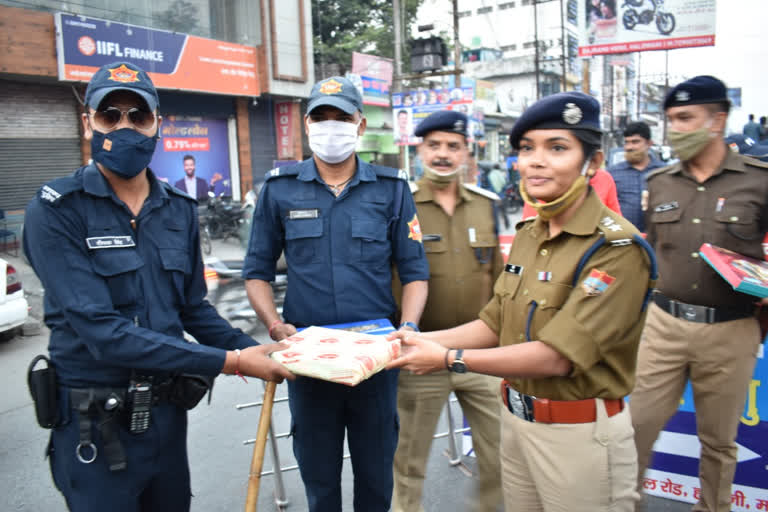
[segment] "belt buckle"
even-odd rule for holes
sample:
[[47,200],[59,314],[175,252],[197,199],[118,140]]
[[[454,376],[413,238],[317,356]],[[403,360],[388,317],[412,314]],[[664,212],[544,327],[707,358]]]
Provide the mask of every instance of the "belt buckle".
[[509,386],[506,386],[508,408],[511,413],[521,419],[531,422],[535,422],[534,415],[533,402],[536,398],[521,393]]
[[706,323],[712,323],[714,320],[714,308],[683,303],[671,299],[670,303],[671,303],[674,316],[678,317],[691,322]]

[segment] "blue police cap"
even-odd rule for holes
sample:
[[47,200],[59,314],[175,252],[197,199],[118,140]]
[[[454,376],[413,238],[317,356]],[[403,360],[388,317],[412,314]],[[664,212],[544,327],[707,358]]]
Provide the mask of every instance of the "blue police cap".
[[466,137],[468,128],[468,119],[466,115],[460,112],[448,110],[441,110],[432,113],[420,122],[414,131],[414,135],[418,137],[422,137],[428,133],[434,131],[440,131],[456,133]]
[[574,130],[578,138],[594,144],[599,144],[602,133],[600,126],[600,106],[598,101],[589,95],[579,92],[564,92],[548,96],[536,102],[526,109],[514,125],[510,134],[510,142],[513,148],[519,149],[520,140],[525,132],[535,129],[565,129]]
[[763,142],[754,144],[745,151],[744,152],[745,155],[748,155],[758,159],[764,162],[768,162],[768,142]]
[[159,104],[157,91],[151,79],[143,69],[129,62],[119,61],[101,67],[92,77],[86,89],[85,100],[86,104],[94,109],[98,109],[99,105],[108,94],[120,90],[132,91],[142,97],[148,106],[149,110],[155,111]]
[[677,85],[669,91],[665,99],[663,106],[665,110],[671,107],[700,104],[721,103],[730,103],[727,94],[727,90],[725,84],[720,80],[712,76],[704,75],[700,75],[685,81]]
[[334,76],[320,81],[313,86],[309,99],[307,110],[307,114],[311,113],[315,108],[322,106],[330,106],[338,108],[348,114],[352,114],[356,111],[363,111],[363,106],[362,97],[356,86],[346,78],[338,76]]
[[755,145],[757,141],[749,137],[742,134],[734,134],[730,135],[724,139],[726,143],[732,151],[742,154],[745,154],[749,149]]

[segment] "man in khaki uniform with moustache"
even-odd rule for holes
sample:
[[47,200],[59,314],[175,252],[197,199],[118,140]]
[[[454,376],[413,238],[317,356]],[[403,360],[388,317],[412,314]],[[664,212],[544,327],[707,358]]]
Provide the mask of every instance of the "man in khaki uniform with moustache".
[[[424,176],[412,189],[422,230],[424,246],[430,266],[429,294],[419,328],[430,331],[451,328],[474,319],[493,294],[493,284],[503,269],[503,261],[500,253],[494,211],[496,195],[473,185],[459,183],[468,158],[467,137],[467,117],[460,112],[438,111],[423,120],[413,133],[423,138],[418,150],[425,169]],[[392,507],[393,512],[422,512],[421,495],[431,443],[440,414],[451,392],[455,392],[472,430],[473,447],[477,457],[477,485],[472,504],[461,510],[495,511],[502,502],[500,484],[498,378],[483,375],[451,372],[446,370],[430,375],[419,376],[402,371],[398,383],[398,412],[400,419],[400,437],[394,461],[395,486]]]
[[637,382],[630,398],[640,472],[639,489],[643,488],[643,472],[650,465],[653,444],[667,421],[677,409],[686,383],[690,379],[695,404],[697,432],[701,445],[699,472],[701,493],[693,511],[726,512],[731,510],[731,487],[737,463],[736,436],[760,342],[760,331],[755,315],[756,298],[733,290],[699,255],[700,244],[706,242],[758,259],[764,257],[761,246],[768,218],[768,164],[744,157],[729,150],[723,139],[730,105],[724,83],[712,76],[699,76],[679,84],[668,93],[664,106],[670,129],[668,133],[669,142],[681,162],[648,175],[649,200],[646,221],[648,240],[657,252],[660,277],[653,304],[649,310],[638,355]]

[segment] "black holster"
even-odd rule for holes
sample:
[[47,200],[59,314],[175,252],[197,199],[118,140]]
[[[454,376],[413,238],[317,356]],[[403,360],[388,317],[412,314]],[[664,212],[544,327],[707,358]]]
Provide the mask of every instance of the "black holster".
[[[38,422],[41,427],[48,429],[54,428],[60,425],[60,413],[58,395],[58,387],[56,371],[50,360],[44,355],[38,355],[32,361],[29,366],[27,376],[29,389],[34,403],[36,416]],[[47,367],[35,370],[34,368],[40,360],[46,361]]]
[[174,404],[187,410],[193,409],[203,398],[208,392],[209,396],[209,404],[213,385],[214,377],[210,377],[201,375],[185,374],[181,374],[174,379],[174,384],[170,392],[169,401]]

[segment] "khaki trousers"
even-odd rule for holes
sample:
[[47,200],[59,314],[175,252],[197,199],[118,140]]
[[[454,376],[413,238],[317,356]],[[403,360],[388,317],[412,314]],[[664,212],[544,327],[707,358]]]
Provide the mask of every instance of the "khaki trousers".
[[451,391],[455,393],[471,428],[473,445],[477,458],[477,481],[474,496],[467,499],[473,504],[457,504],[456,510],[473,510],[477,512],[495,512],[502,501],[500,482],[499,441],[499,387],[501,379],[473,373],[459,374],[443,371],[427,375],[413,375],[406,371],[401,371],[398,384],[398,412],[400,419],[400,436],[394,460],[394,488],[391,512],[420,512],[424,510],[421,504],[422,491],[430,449],[439,418]]
[[616,415],[608,418],[603,400],[597,399],[597,418],[595,422],[582,424],[549,424],[528,422],[513,415],[502,405],[502,427],[501,442],[502,484],[507,512],[609,512],[631,512],[639,496],[635,489],[637,474],[637,462],[630,415],[627,407]]
[[687,380],[691,381],[696,413],[697,431],[701,446],[699,473],[701,488],[700,501],[691,509],[695,511],[728,512],[731,508],[731,487],[737,462],[737,448],[735,442],[740,416],[743,410],[749,383],[752,377],[760,342],[759,323],[753,318],[710,324],[689,322],[670,315],[651,303],[639,348],[636,386],[630,397],[640,473],[638,489],[642,489],[643,474],[651,461],[652,447],[661,430],[678,408]]

